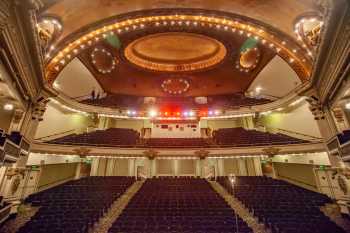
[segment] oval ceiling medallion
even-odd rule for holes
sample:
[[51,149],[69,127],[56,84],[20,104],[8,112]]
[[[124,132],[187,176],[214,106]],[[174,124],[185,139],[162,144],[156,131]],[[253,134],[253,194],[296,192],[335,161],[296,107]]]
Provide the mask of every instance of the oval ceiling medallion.
[[161,85],[163,91],[169,94],[175,95],[179,95],[184,93],[187,92],[190,86],[188,81],[186,79],[180,78],[170,78],[165,80],[164,80]]
[[94,48],[94,49],[91,53],[91,60],[94,66],[100,73],[105,74],[110,73],[115,69],[117,61],[116,60],[114,56],[108,51],[104,48]]
[[125,57],[132,63],[143,68],[155,71],[177,72],[192,71],[205,69],[220,63],[225,58],[227,51],[225,47],[221,42],[206,36],[191,33],[175,32],[171,32],[169,33],[161,33],[149,35],[138,39],[129,44],[124,51]]
[[239,58],[236,63],[236,68],[242,72],[247,72],[251,71],[256,68],[260,60],[260,52],[258,48],[256,47],[252,48],[247,49],[240,54]]

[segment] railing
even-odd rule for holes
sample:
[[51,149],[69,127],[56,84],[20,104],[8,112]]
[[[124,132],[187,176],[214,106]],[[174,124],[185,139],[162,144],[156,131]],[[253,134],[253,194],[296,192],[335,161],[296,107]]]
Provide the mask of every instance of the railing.
[[[36,138],[35,140],[40,142],[49,141],[58,138],[66,136],[70,134],[72,134],[80,130],[76,129],[72,129],[70,130],[69,130],[57,133],[52,134],[42,137]],[[87,126],[84,131],[87,132],[95,131],[97,129],[92,125],[88,126]]]
[[272,130],[276,130],[276,132],[288,135],[289,136],[290,136],[303,139],[310,141],[321,142],[323,141],[323,138],[321,138],[306,134],[289,130],[278,128],[272,128]]

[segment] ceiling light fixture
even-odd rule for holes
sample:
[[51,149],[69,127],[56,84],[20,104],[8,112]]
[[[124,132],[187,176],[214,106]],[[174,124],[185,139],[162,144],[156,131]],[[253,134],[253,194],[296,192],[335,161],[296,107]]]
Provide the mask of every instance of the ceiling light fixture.
[[4,110],[8,111],[12,111],[14,109],[14,105],[9,103],[5,104],[3,108],[4,108]]

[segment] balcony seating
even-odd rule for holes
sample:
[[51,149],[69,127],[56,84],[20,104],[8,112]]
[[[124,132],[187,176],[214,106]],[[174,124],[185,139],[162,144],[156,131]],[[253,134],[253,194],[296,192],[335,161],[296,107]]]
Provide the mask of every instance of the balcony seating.
[[206,147],[210,146],[209,142],[206,139],[202,138],[150,138],[145,141],[144,145],[147,147],[161,147],[165,148],[178,147]]
[[328,197],[322,194],[310,191],[288,183],[287,182],[266,177],[236,177],[236,182],[233,188],[228,177],[219,177],[217,181],[238,199],[263,223],[271,228],[273,233],[294,233],[298,232],[307,233],[346,233],[321,212],[319,207],[331,201]]
[[255,130],[248,130],[241,127],[236,128],[229,128],[219,129],[213,132],[213,138],[215,142],[219,145],[240,146],[246,146],[253,145],[257,146],[262,145],[260,146],[267,145],[277,145],[292,144],[307,143],[308,141],[303,140],[295,138],[283,134],[277,133],[279,134],[274,134],[267,132],[262,132]]
[[107,95],[107,96],[97,99],[88,99],[81,101],[81,103],[91,105],[103,107],[109,107],[113,108],[118,107],[124,107],[126,108],[132,106],[137,109],[143,102],[143,97],[132,96],[122,95]]
[[345,130],[341,133],[337,134],[337,135],[340,145],[344,144],[350,141],[350,130]]
[[35,206],[40,206],[38,212],[23,226],[19,229],[18,233],[87,233],[89,228],[98,221],[101,216],[107,212],[112,203],[124,193],[134,182],[134,178],[128,177],[90,177],[77,180],[71,181],[39,193],[34,194],[28,197],[25,201]]
[[17,145],[20,145],[21,141],[23,136],[19,133],[21,132],[13,131],[9,136],[8,134],[8,139],[10,140]]
[[73,134],[56,139],[50,141],[48,142],[58,144],[81,145],[88,145],[111,146],[125,146],[136,145],[139,139],[139,133],[136,131],[131,129],[117,128],[110,128],[105,130],[99,130],[92,132],[80,134]]
[[73,134],[52,140],[47,143],[74,145],[110,146],[125,147],[132,147],[136,146],[145,147],[157,147],[161,148],[184,147],[199,147],[232,146],[234,147],[247,146],[284,145],[289,144],[294,144],[307,143],[308,141],[291,137],[283,134],[274,134],[266,132],[262,132],[255,130],[249,130],[240,127],[236,128],[227,128],[215,130],[213,133],[213,141],[203,138],[155,138],[145,139],[141,142],[137,131],[131,129],[119,128],[112,128],[104,130],[98,130],[93,132],[78,134]]
[[[256,98],[246,97],[243,95],[236,94],[232,95],[217,95],[208,97],[208,104],[199,104],[195,103],[194,98],[182,97],[161,97],[157,98],[157,105],[168,105],[181,107],[186,108],[213,107],[213,106],[221,108],[234,108],[259,105],[266,104],[272,102],[271,100],[262,98]],[[142,108],[147,106],[143,102],[143,97],[134,96],[128,95],[115,95],[108,95],[102,98],[96,99],[88,99],[81,101],[81,103],[95,106],[116,108],[114,107],[131,108],[129,107],[138,108]]]
[[[225,200],[216,193],[205,179],[193,178],[155,178],[147,180],[141,188],[135,195],[121,214],[113,224],[107,233],[117,233],[122,232],[124,233],[133,232],[153,233],[166,232],[199,233],[199,232],[214,233],[236,232],[236,223],[234,211],[228,205]],[[239,233],[251,233],[252,231],[242,219],[237,216]]]

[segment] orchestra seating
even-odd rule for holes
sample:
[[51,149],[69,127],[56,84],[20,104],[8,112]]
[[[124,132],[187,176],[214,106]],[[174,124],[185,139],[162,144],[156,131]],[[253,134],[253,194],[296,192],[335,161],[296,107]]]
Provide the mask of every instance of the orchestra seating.
[[19,229],[18,233],[87,233],[90,227],[98,221],[101,216],[107,212],[112,203],[120,197],[134,182],[134,178],[128,177],[88,177],[66,183],[44,191],[29,196],[24,202],[30,203],[34,206],[40,206],[38,212],[23,226]]
[[219,129],[213,132],[213,138],[215,142],[219,145],[239,146],[260,145],[277,145],[292,144],[307,143],[308,141],[303,140],[292,137],[279,133],[275,134],[267,132],[263,132],[255,130],[248,130],[241,127],[235,128],[227,128]]
[[[109,233],[129,232],[158,233],[163,232],[202,233],[215,233],[236,232],[236,223],[235,214],[222,197],[212,189],[211,185],[204,179],[196,178],[182,178],[157,178],[147,179],[144,184],[131,200],[109,230]],[[240,233],[252,233],[252,231],[242,219],[237,216],[238,229]]]
[[148,147],[206,147],[210,146],[209,142],[206,139],[202,138],[152,138],[145,140],[144,146]]
[[283,181],[274,179],[267,177],[239,176],[235,178],[235,183],[233,186],[228,177],[220,177],[216,180],[239,200],[262,222],[267,226],[271,228],[273,233],[294,233],[298,232],[309,233],[346,233],[320,211],[319,207],[331,201],[326,195],[310,191]]
[[139,139],[139,133],[133,129],[115,128],[111,128],[104,130],[97,130],[92,132],[79,134],[73,134],[69,135],[49,141],[49,143],[61,144],[78,145],[86,145],[109,146],[125,146],[136,145]]

